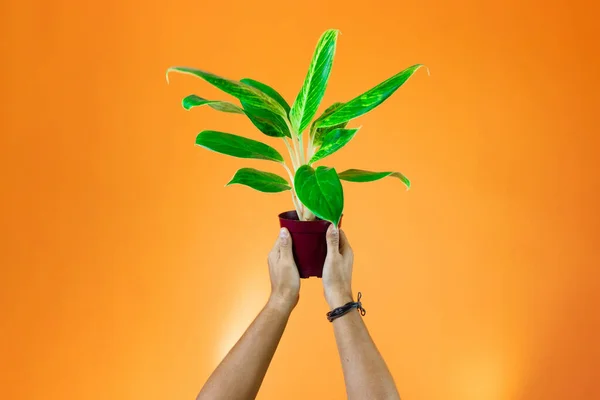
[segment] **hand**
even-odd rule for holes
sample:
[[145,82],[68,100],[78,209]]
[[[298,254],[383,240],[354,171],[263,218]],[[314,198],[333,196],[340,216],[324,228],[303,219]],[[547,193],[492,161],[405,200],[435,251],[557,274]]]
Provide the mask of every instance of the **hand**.
[[282,228],[278,238],[268,257],[268,261],[271,284],[271,295],[269,301],[272,305],[289,312],[297,305],[299,299],[300,281],[299,273],[293,257],[291,236],[286,228]]
[[353,300],[351,284],[354,255],[344,232],[330,225],[326,233],[327,243],[327,256],[324,265],[322,280],[323,282],[325,298],[331,308],[339,307]]

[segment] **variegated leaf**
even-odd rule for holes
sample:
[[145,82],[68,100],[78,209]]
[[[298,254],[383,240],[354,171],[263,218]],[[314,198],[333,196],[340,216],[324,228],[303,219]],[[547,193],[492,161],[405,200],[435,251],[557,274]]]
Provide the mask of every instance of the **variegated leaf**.
[[321,37],[314,52],[310,66],[302,87],[293,104],[290,113],[290,119],[292,127],[296,133],[301,134],[310,123],[317,111],[326,89],[334,58],[337,38],[339,30],[327,30]]
[[290,110],[289,104],[286,101],[281,94],[280,94],[273,88],[261,82],[249,78],[245,78],[240,80],[240,82],[244,83],[256,88],[269,96],[278,102],[284,109],[288,114]]
[[291,188],[286,180],[278,175],[273,173],[262,171],[252,168],[243,168],[238,170],[232,179],[228,182],[226,186],[234,184],[239,184],[247,186],[258,191],[269,193],[275,193],[290,190]]
[[204,131],[199,133],[196,139],[196,144],[209,150],[239,158],[248,158],[268,160],[284,163],[284,159],[278,151],[267,144],[240,136],[222,132],[214,131]]
[[344,206],[343,188],[336,172],[334,168],[320,166],[315,169],[307,165],[302,165],[296,172],[294,180],[294,186],[299,200],[314,214],[320,218],[331,222],[337,227],[341,218]]
[[414,74],[423,65],[418,64],[404,70],[357,97],[349,101],[319,122],[317,127],[324,127],[333,126],[341,123],[346,122],[365,114],[378,106],[388,98]]
[[186,110],[190,110],[191,108],[198,107],[203,105],[207,105],[212,108],[216,110],[231,113],[235,113],[244,114],[243,110],[234,104],[225,101],[209,100],[202,98],[194,94],[185,97],[182,101],[182,105]]
[[221,90],[233,96],[256,109],[261,109],[281,116],[287,119],[287,113],[279,103],[261,91],[251,86],[241,82],[224,78],[202,70],[186,67],[172,67],[167,70],[167,80],[170,72],[175,72],[192,75],[200,78],[211,84]]
[[311,159],[309,165],[328,156],[336,152],[346,145],[355,135],[359,128],[353,129],[336,129],[329,132],[324,136],[323,142],[321,146]]
[[375,172],[363,170],[353,169],[349,169],[338,174],[339,178],[342,180],[354,182],[369,182],[379,180],[389,176],[399,178],[405,185],[408,191],[411,185],[410,180],[405,176],[399,172]]

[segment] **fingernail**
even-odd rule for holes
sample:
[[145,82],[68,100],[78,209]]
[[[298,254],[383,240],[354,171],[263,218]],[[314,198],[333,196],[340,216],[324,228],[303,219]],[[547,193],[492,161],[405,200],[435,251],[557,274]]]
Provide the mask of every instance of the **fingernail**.
[[281,238],[285,238],[288,237],[288,233],[286,229],[285,228],[281,228],[280,232],[280,236]]

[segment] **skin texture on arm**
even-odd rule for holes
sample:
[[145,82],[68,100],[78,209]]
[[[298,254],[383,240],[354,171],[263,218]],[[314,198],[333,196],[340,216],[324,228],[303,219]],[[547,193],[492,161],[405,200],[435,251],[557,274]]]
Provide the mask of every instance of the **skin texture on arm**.
[[300,280],[298,271],[293,259],[291,240],[288,230],[282,229],[281,233],[269,255],[268,260],[271,283],[271,294],[267,303],[254,321],[212,374],[198,395],[196,400],[246,400],[255,398],[283,333],[291,313],[299,299]]
[[[348,400],[384,400],[400,399],[397,389],[392,376],[374,343],[361,316],[355,309],[332,321],[335,336],[340,358],[342,364]],[[351,284],[353,260],[353,252],[343,231],[334,229],[333,225],[327,230],[327,240],[328,252],[323,271],[323,281],[325,297],[331,310],[353,301]]]

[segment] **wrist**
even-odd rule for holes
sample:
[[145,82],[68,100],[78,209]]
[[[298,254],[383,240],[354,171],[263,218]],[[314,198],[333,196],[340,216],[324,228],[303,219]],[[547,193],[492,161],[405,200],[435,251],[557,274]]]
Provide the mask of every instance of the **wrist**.
[[332,309],[343,306],[349,302],[353,302],[353,298],[350,290],[346,291],[338,291],[327,293],[325,294],[326,300],[330,308]]
[[285,314],[289,315],[296,305],[297,301],[284,297],[279,295],[271,294],[267,303],[267,307],[275,311]]

